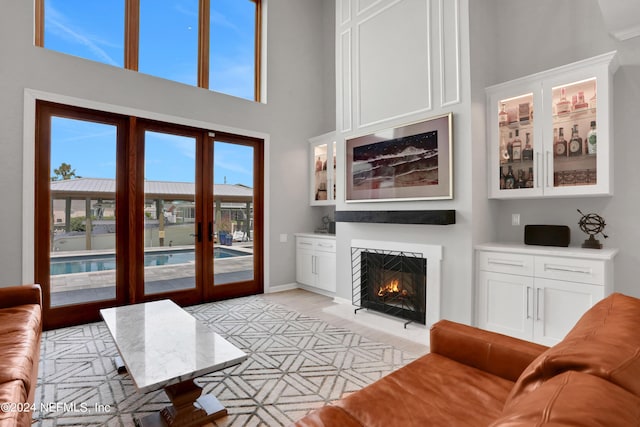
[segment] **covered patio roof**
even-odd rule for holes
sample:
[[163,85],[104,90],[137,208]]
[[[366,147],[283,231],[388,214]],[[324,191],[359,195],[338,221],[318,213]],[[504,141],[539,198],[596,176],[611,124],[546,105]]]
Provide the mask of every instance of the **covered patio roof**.
[[[114,197],[116,189],[115,179],[101,178],[78,178],[66,180],[51,181],[51,198],[93,199]],[[195,195],[195,184],[186,182],[152,181],[144,181],[145,198],[166,200],[177,199],[192,199]],[[213,192],[215,200],[223,202],[250,202],[253,198],[253,189],[239,184],[214,184]]]

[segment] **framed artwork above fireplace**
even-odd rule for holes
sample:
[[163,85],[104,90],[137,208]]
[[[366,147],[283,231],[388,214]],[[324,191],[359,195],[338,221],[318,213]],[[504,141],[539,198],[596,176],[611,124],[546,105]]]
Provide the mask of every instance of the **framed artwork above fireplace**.
[[453,199],[452,150],[452,112],[444,115],[346,140],[346,202],[399,201]]

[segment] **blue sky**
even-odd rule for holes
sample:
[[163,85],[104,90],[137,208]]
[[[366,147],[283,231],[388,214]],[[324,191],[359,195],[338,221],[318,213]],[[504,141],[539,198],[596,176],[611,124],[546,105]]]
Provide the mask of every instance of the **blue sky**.
[[[95,1],[77,0],[45,0],[45,47],[51,49],[118,67],[124,67],[124,0]],[[140,0],[140,41],[139,72],[144,73],[196,86],[198,15],[198,0]],[[253,27],[246,24],[249,18],[252,23],[255,4],[249,0],[211,0],[211,14],[210,89],[248,99],[253,99]],[[115,128],[110,126],[57,118],[52,130],[51,169],[57,168],[63,161],[72,165],[78,176],[113,178],[115,173]],[[145,179],[153,180],[193,182],[195,173],[195,148],[192,140],[176,136],[154,134],[147,136],[145,159]],[[253,185],[251,157],[251,149],[236,145],[215,143],[214,182]]]

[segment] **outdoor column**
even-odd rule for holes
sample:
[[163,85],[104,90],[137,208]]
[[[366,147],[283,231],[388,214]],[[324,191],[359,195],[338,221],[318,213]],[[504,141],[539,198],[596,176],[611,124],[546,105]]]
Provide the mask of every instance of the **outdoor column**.
[[86,250],[91,250],[92,246],[91,238],[92,230],[91,207],[91,198],[86,198],[85,203],[85,232]]
[[247,241],[251,241],[251,222],[252,224],[251,210],[252,202],[247,202],[246,205],[246,219],[247,217],[246,224],[246,237]]
[[159,199],[156,199],[156,215],[158,219],[159,223],[159,246],[164,246],[165,236],[165,221],[163,209],[163,200]]
[[[222,220],[221,217],[221,203],[220,199],[216,199],[214,202],[215,206],[214,211],[214,216],[215,220],[214,220],[216,225],[215,229],[218,233],[218,238],[220,229],[219,228]],[[217,243],[221,243],[219,238]]]
[[65,198],[65,232],[68,233],[71,231],[71,199],[72,198],[69,197]]

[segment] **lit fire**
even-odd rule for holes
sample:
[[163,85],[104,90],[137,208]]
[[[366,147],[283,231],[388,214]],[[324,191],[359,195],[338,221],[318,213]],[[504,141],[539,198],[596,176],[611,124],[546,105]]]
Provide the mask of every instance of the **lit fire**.
[[390,294],[394,294],[401,293],[404,297],[409,293],[405,290],[400,291],[400,286],[399,280],[393,279],[388,283],[380,287],[377,294],[380,298]]

